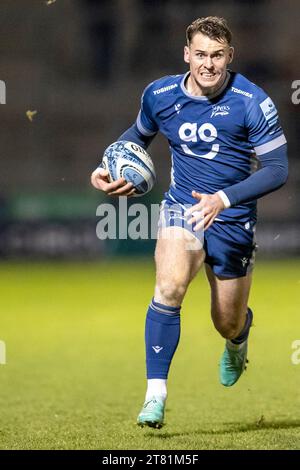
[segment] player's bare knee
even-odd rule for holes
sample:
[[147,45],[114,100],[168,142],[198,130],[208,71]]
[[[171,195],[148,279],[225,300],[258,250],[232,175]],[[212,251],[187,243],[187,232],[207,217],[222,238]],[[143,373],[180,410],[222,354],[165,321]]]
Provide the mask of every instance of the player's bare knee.
[[168,281],[157,284],[156,289],[155,298],[159,297],[162,303],[175,306],[180,305],[182,301],[186,291],[187,286],[183,282],[172,280]]

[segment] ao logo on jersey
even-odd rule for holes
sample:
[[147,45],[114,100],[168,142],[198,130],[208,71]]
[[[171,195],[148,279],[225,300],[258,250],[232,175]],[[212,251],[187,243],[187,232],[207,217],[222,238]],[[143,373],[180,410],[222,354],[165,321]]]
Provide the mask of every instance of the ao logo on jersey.
[[[199,138],[201,141],[208,142],[213,142],[217,137],[217,130],[213,124],[209,123],[203,123],[198,129],[197,123],[190,123],[188,122],[181,125],[179,129],[179,135],[180,139],[186,142],[197,142]],[[192,151],[186,144],[182,144],[181,146],[183,150],[186,154],[203,158],[208,159],[213,159],[217,154],[219,150],[219,144],[212,144],[211,150],[205,154],[197,154]]]

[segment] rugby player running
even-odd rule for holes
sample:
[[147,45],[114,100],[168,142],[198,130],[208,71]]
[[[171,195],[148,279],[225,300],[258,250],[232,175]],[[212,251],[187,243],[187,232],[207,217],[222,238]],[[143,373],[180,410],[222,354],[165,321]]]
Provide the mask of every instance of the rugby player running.
[[[139,425],[159,428],[163,425],[168,373],[180,336],[180,309],[189,284],[204,264],[211,291],[211,315],[214,326],[226,341],[219,368],[220,382],[227,387],[234,385],[245,369],[249,331],[254,316],[248,304],[255,250],[256,200],[280,187],[286,182],[288,173],[287,146],[274,103],[265,92],[242,75],[227,69],[233,58],[232,35],[225,20],[218,17],[197,18],[186,30],[187,43],[184,49],[184,61],[189,64],[189,71],[184,74],[163,77],[149,84],[144,91],[141,101],[141,108],[136,121],[118,140],[133,141],[146,149],[159,131],[167,138],[170,146],[172,162],[171,184],[161,206],[158,236],[155,253],[156,279],[154,294],[147,311],[145,331],[147,378],[147,388],[145,401],[137,421]],[[93,186],[109,195],[132,196],[135,189],[123,179],[109,183],[107,171],[99,166],[92,174],[91,179]],[[250,171],[254,155],[260,160],[260,168],[255,172]]]

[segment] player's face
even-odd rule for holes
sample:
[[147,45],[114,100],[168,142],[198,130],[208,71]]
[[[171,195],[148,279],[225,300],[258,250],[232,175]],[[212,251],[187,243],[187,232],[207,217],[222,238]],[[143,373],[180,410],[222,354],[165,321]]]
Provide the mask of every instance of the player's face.
[[226,41],[222,42],[209,38],[201,33],[197,33],[193,37],[189,46],[185,46],[184,53],[184,58],[185,62],[189,63],[191,75],[190,74],[192,88],[194,93],[206,94],[210,94],[220,86],[225,78],[227,66],[233,59],[233,48],[229,46]]

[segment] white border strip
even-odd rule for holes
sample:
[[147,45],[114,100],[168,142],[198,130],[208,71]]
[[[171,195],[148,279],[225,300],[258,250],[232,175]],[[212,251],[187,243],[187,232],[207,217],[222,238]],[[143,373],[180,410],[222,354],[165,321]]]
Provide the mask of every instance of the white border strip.
[[231,207],[231,204],[229,199],[225,192],[221,190],[220,189],[217,193],[222,200],[224,204],[225,208],[227,208]]
[[285,137],[284,134],[283,134],[271,141],[254,148],[255,151],[257,156],[262,155],[271,151],[283,145],[287,142]]
[[157,132],[150,131],[146,129],[143,125],[141,121],[141,111],[139,111],[136,122],[138,129],[143,135],[148,136],[152,136],[156,134]]

